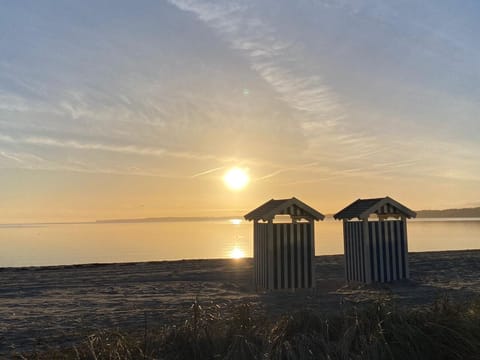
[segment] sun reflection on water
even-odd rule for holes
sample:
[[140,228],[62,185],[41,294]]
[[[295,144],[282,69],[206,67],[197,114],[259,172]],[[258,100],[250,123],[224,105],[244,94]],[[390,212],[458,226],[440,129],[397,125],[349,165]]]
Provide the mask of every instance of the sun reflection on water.
[[235,259],[240,259],[245,257],[245,253],[242,249],[237,246],[230,251],[230,258]]

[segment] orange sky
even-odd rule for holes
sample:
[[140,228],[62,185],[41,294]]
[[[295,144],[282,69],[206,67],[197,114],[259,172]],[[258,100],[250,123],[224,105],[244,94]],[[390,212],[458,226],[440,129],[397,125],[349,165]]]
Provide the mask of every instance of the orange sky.
[[[221,216],[240,215],[271,198],[297,197],[324,213],[334,213],[357,198],[390,196],[416,210],[480,206],[479,121],[480,106],[478,33],[480,25],[471,9],[430,1],[402,4],[371,1],[327,1],[291,3],[182,0],[159,2],[119,2],[113,7],[94,2],[62,3],[54,4],[9,2],[0,16],[0,71],[0,223],[84,220],[168,216]],[[231,167],[247,168],[252,181],[243,191],[228,190],[221,179]]]

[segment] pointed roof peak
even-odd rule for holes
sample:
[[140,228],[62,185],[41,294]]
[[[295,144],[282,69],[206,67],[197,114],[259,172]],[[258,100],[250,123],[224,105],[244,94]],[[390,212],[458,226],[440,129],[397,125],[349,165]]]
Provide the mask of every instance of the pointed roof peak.
[[334,215],[334,219],[347,219],[349,220],[355,218],[363,219],[368,218],[368,216],[374,213],[381,215],[401,215],[410,218],[416,217],[416,213],[400,203],[388,196],[384,196],[386,197],[380,198],[358,199]]
[[298,199],[294,197],[287,199],[272,199],[253,210],[244,216],[246,220],[271,220],[277,215],[284,215],[299,216],[307,218],[311,218],[317,220],[324,220],[324,215],[319,212]]

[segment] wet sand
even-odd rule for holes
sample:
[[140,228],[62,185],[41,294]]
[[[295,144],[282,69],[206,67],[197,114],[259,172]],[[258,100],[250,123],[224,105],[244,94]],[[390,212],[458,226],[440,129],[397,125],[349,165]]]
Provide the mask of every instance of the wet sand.
[[295,293],[287,291],[258,294],[254,291],[252,277],[252,259],[232,260],[194,260],[159,262],[16,268],[0,268],[0,357],[15,351],[26,351],[52,346],[60,346],[80,341],[87,335],[99,329],[116,329],[140,331],[144,328],[146,316],[149,328],[179,323],[191,316],[191,305],[197,299],[204,310],[226,315],[235,304],[251,302],[256,310],[273,317],[299,309],[311,309],[325,313],[339,311],[344,307],[385,297],[393,298],[399,306],[427,306],[440,297],[447,296],[456,301],[465,301],[480,296],[480,250],[462,251],[410,253],[411,281],[367,286],[356,284],[345,285],[342,255],[316,257],[316,291],[299,291]]

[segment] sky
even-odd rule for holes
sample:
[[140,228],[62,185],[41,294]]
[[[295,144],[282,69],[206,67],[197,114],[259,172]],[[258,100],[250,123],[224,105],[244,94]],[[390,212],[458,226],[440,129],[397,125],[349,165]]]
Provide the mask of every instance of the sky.
[[[64,1],[4,0],[0,20],[0,223],[168,216],[239,216],[272,198],[297,197],[324,213],[334,213],[358,198],[390,196],[415,210],[480,206],[480,46],[480,3],[475,0],[386,1],[382,0],[270,0],[258,1],[214,0]],[[232,191],[221,182],[226,171],[235,166],[246,170],[251,181],[242,191]]]

